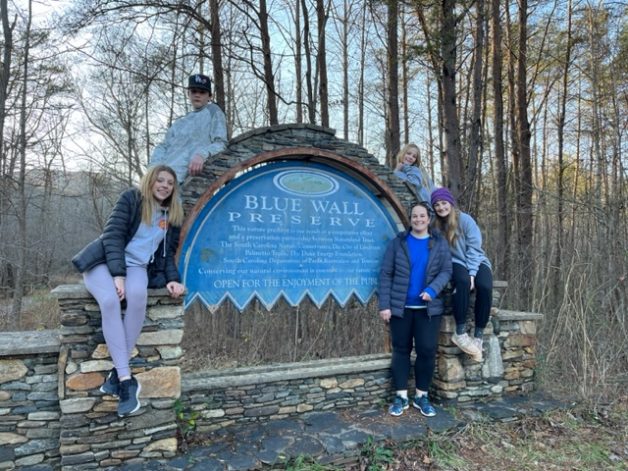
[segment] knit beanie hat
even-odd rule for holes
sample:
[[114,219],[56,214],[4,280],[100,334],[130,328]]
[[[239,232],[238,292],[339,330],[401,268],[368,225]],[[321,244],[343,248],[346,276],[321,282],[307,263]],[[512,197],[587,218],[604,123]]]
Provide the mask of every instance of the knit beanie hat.
[[456,207],[456,202],[454,197],[448,189],[443,187],[444,188],[439,188],[433,191],[431,195],[431,203],[433,207],[437,201],[445,201],[449,202],[452,206]]

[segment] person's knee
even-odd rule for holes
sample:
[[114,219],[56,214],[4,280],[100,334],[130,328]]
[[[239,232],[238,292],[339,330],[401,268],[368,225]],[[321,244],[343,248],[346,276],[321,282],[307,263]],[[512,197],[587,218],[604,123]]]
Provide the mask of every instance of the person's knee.
[[457,273],[452,279],[453,284],[455,285],[456,289],[466,290],[468,291],[470,287],[470,276],[467,274],[461,273]]
[[411,345],[406,345],[397,343],[393,343],[392,348],[393,346],[393,354],[405,356],[410,356],[411,350],[412,349]]
[[476,279],[475,286],[476,290],[480,293],[487,294],[487,295],[492,293],[492,281],[483,279],[479,278],[481,279]]
[[424,361],[427,360],[431,360],[435,358],[436,354],[436,348],[431,346],[420,346],[415,349],[417,357]]
[[111,296],[107,296],[100,299],[98,301],[99,306],[101,310],[101,316],[106,316],[112,314],[118,313],[120,310],[120,301],[116,294]]
[[147,303],[147,292],[145,291],[142,292],[138,291],[131,292],[127,293],[127,308],[131,307],[132,308],[145,307]]

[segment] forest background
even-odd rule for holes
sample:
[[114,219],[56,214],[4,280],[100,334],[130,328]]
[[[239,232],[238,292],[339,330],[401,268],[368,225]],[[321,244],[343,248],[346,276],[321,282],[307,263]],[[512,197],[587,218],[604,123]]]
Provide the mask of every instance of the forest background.
[[[64,2],[49,0],[0,0],[1,30],[0,109],[0,327],[13,330],[34,327],[57,327],[45,292],[63,281],[78,280],[69,263],[72,253],[99,233],[116,196],[144,173],[149,155],[172,121],[189,110],[184,91],[187,75],[200,71],[213,77],[214,99],[225,111],[231,137],[257,127],[285,123],[310,123],[337,129],[337,136],[362,145],[389,167],[402,144],[415,141],[422,150],[421,165],[458,195],[461,207],[478,219],[497,278],[509,281],[503,305],[546,314],[540,330],[541,374],[547,383],[587,397],[611,398],[628,384],[627,282],[628,242],[626,163],[628,116],[628,6],[622,1],[564,0],[451,0],[429,1],[285,0],[99,0]],[[292,360],[309,359],[311,345]],[[360,306],[354,315],[377,317]],[[228,334],[238,341],[244,333],[234,328]]]

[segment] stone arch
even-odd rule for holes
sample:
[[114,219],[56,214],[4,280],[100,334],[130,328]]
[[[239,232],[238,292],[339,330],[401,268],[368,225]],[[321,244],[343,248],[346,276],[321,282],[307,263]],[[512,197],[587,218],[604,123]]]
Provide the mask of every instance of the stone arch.
[[241,173],[264,163],[287,160],[302,160],[323,163],[344,171],[359,180],[372,190],[395,215],[401,226],[408,225],[407,210],[416,198],[411,187],[396,177],[391,169],[381,164],[374,156],[358,145],[335,137],[335,130],[307,124],[284,124],[268,127],[258,128],[233,138],[229,143],[227,149],[207,163],[202,174],[187,180],[182,191],[187,218],[182,231],[182,241],[197,215],[217,191]]

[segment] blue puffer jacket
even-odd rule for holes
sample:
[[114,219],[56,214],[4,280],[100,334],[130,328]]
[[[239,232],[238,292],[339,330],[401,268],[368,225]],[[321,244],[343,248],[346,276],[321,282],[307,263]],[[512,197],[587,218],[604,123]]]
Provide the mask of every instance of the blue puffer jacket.
[[[72,262],[81,274],[97,265],[106,263],[110,273],[113,277],[118,276],[126,276],[125,248],[137,231],[141,222],[141,195],[138,189],[132,188],[123,192],[116,203],[105,225],[103,232],[100,237],[91,242],[72,258]],[[169,227],[165,238],[160,244],[155,253],[152,261],[147,268],[149,279],[149,287],[154,288],[162,287],[171,281],[179,281],[179,275],[175,264],[174,257],[178,244],[179,228]]]
[[[404,308],[409,284],[409,279],[411,270],[410,261],[406,239],[409,234],[410,230],[399,233],[389,244],[385,253],[380,271],[378,292],[379,298],[379,310],[390,309],[394,316],[403,317]],[[444,308],[443,299],[439,296],[442,290],[450,280],[452,272],[452,262],[450,250],[446,240],[439,233],[433,232],[430,241],[430,253],[426,271],[426,280],[425,286],[431,288],[437,296],[427,304],[428,316],[442,315]]]

